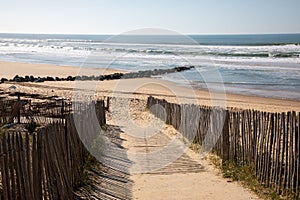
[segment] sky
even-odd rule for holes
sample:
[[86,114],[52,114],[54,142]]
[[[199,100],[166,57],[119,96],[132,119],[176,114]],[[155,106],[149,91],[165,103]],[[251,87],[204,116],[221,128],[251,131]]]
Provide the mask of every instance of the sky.
[[71,34],[120,34],[125,32],[143,28],[153,28],[169,30],[184,34],[244,34],[267,33],[300,33],[300,0],[25,0],[0,0],[0,33],[28,33]]

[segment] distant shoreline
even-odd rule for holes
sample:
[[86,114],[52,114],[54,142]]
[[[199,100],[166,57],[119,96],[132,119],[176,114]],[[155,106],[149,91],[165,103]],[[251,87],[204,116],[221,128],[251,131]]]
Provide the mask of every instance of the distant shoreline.
[[[162,80],[154,78],[142,78],[138,79],[118,80],[106,81],[102,81],[96,86],[100,96],[104,94],[107,95],[117,93],[117,94],[130,95],[132,88],[136,88],[134,90],[137,95],[142,96],[156,95],[161,98],[165,98],[171,101],[178,101],[177,97],[189,99],[192,98],[196,98],[198,103],[202,105],[211,105],[211,98],[219,97],[221,98],[226,98],[226,106],[231,107],[245,109],[253,109],[274,112],[300,111],[299,101],[295,100],[289,100],[263,97],[232,94],[210,93],[206,90],[188,88],[169,81]],[[71,67],[50,65],[21,63],[13,62],[0,62],[1,76],[12,77],[16,75],[26,75],[31,74],[35,76],[60,76],[77,75],[81,68],[77,67]],[[72,91],[70,89],[75,87],[76,82],[61,81],[63,82],[28,83],[20,83],[20,90],[34,93],[41,89],[41,93],[49,93],[50,88],[59,89],[60,95],[67,95],[71,96]],[[120,72],[121,71],[110,69],[84,69],[86,74],[101,73],[109,74],[111,73]],[[12,83],[6,83],[4,84],[0,84],[0,89],[7,90]],[[96,81],[83,81],[79,84],[95,85]]]
[[75,76],[79,74],[84,75],[106,74],[110,74],[120,72],[124,72],[124,70],[119,70],[108,68],[110,69],[90,68],[82,68],[74,66],[64,66],[48,64],[42,64],[28,63],[16,62],[0,61],[1,76],[3,76],[0,78],[6,78],[11,79],[15,76],[17,75],[22,76],[30,75],[37,76],[51,76],[56,77],[54,76],[60,77]]
[[[55,35],[47,34],[43,35],[21,34],[0,34],[0,60],[11,62],[36,63],[63,66],[81,66],[85,71],[89,68],[112,68],[132,72],[188,66],[195,66],[194,70],[177,75],[173,74],[159,76],[164,79],[187,86],[191,84],[205,89],[209,83],[211,89],[218,91],[221,85],[225,86],[227,92],[236,94],[261,96],[273,98],[300,100],[300,76],[299,71],[300,57],[300,34],[241,35],[193,35],[189,37],[185,35],[132,35],[125,33],[117,36],[105,35]],[[218,81],[204,73],[216,68],[215,71],[221,75]],[[61,78],[72,76],[78,72],[72,74],[56,75]],[[93,70],[93,74],[98,73]]]

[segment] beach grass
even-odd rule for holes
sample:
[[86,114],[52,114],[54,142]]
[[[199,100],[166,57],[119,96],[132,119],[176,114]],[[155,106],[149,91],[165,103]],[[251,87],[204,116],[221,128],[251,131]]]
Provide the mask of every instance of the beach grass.
[[209,157],[209,161],[219,170],[224,178],[228,179],[228,182],[234,182],[236,181],[240,183],[244,187],[249,189],[259,196],[260,198],[265,199],[275,200],[290,199],[295,199],[295,196],[293,192],[289,191],[283,191],[281,196],[275,189],[275,188],[270,187],[266,187],[263,183],[259,182],[255,176],[255,166],[253,165],[249,165],[241,163],[237,163],[236,161],[227,161],[223,163],[222,164],[222,160],[218,157],[214,155],[210,155]]

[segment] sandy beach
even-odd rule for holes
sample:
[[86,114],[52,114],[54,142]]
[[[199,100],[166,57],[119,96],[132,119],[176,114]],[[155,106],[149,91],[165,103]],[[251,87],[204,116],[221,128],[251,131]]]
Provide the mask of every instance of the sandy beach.
[[[250,109],[274,112],[300,111],[299,101],[293,100],[280,99],[251,96],[232,94],[217,93],[196,89],[183,87],[171,82],[153,78],[139,78],[137,79],[116,80],[108,81],[92,81],[64,82],[25,83],[8,83],[0,84],[0,89],[6,91],[13,84],[17,86],[17,90],[30,93],[43,93],[43,94],[64,96],[71,99],[74,89],[88,90],[88,91],[96,93],[97,96],[118,96],[137,97],[145,99],[150,95],[166,99],[173,102],[180,103],[190,103],[213,106],[229,107],[241,109]],[[78,67],[59,66],[42,64],[34,64],[10,62],[0,62],[0,66],[1,72],[0,77],[12,78],[16,75],[26,76],[24,75],[63,77],[80,75],[94,75],[109,74],[122,71],[111,69],[85,69],[83,70]]]
[[[15,84],[16,88],[15,91],[48,95],[57,95],[72,99],[75,92],[84,95],[89,94],[98,98],[103,98],[104,96],[117,97],[121,99],[135,98],[139,99],[139,103],[129,108],[131,113],[133,111],[132,119],[139,124],[147,126],[148,120],[154,117],[150,113],[143,111],[146,100],[150,95],[156,97],[165,99],[177,103],[193,103],[202,105],[231,107],[235,109],[251,109],[275,112],[300,111],[299,101],[277,99],[231,94],[212,93],[204,90],[199,90],[183,87],[171,82],[152,78],[138,78],[136,79],[115,80],[107,81],[86,81],[70,82],[66,81],[56,82],[32,83],[15,83],[11,82],[0,84],[0,90],[7,91],[11,91],[10,86]],[[163,169],[162,174],[130,174],[130,178],[133,182],[132,195],[133,199],[150,199],[157,197],[156,199],[164,199],[168,198],[177,199],[196,199],[200,198],[215,199],[259,199],[256,195],[241,186],[237,183],[223,179],[207,160],[201,160],[196,153],[189,149],[184,152],[183,157],[169,166]],[[122,126],[121,139],[125,141],[124,146],[127,151],[128,155],[143,151],[148,151],[147,146],[153,146],[162,147],[173,139],[176,131],[171,126],[159,125],[165,128],[151,139],[141,140],[130,136],[133,131],[126,121],[127,119],[122,117],[117,122],[112,120],[108,116],[108,124],[116,127]],[[76,76],[81,70],[75,67],[66,67],[38,64],[33,64],[0,62],[1,77],[12,77],[16,75],[53,76],[63,77],[69,75]],[[117,72],[119,70],[85,69],[84,71],[87,75],[100,74],[107,74]],[[128,104],[116,101],[114,105],[117,117],[120,117],[120,112],[127,112],[121,107]],[[174,173],[175,170],[187,171],[183,173]],[[176,162],[179,162],[181,167],[177,170]],[[138,148],[136,144],[141,144]],[[134,162],[134,158],[129,157]],[[115,115],[112,111],[111,115]],[[192,166],[196,164],[196,168]]]
[[224,200],[300,199],[300,39],[299,12],[300,0],[282,1],[187,1],[173,0],[171,4],[165,1],[105,1],[17,1],[3,1],[1,5],[0,38],[0,199],[20,199],[133,200],[189,200],[193,199]]
[[43,64],[21,63],[19,62],[10,62],[0,61],[0,67],[1,71],[0,74],[1,78],[6,78],[10,79],[17,75],[21,76],[30,75],[43,77],[47,76],[60,77],[75,76],[79,74],[84,75],[110,74],[115,72],[119,72],[122,70],[100,69],[96,69],[90,68],[83,71],[80,70],[80,67],[64,66],[55,65]]

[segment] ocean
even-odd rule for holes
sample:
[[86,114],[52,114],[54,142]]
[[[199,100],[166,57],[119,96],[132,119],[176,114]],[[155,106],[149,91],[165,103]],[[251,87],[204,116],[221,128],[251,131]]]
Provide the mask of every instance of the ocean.
[[[231,93],[279,98],[286,99],[300,100],[300,34],[277,34],[255,35],[192,35],[188,36],[172,35],[124,35],[120,36],[100,35],[73,35],[21,34],[0,34],[0,60],[5,61],[50,64],[87,67],[112,68],[133,71],[167,68],[182,66],[195,66],[195,69],[176,74],[170,74],[157,77],[161,79],[168,80],[184,86],[191,85],[196,88],[211,89],[218,91],[224,86],[226,92]],[[217,79],[210,73],[213,69],[221,78]]]

